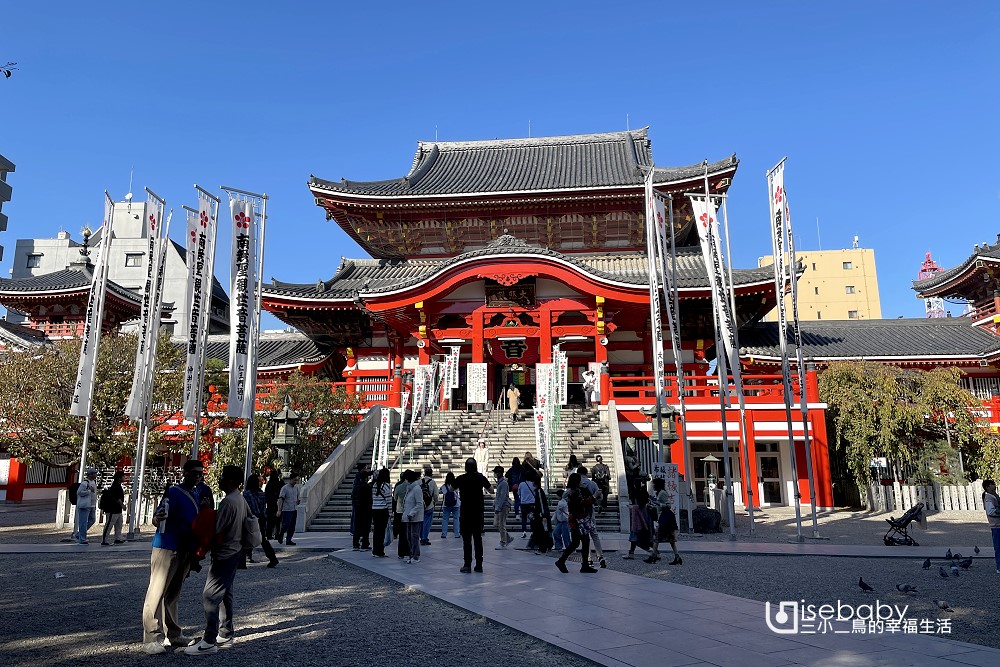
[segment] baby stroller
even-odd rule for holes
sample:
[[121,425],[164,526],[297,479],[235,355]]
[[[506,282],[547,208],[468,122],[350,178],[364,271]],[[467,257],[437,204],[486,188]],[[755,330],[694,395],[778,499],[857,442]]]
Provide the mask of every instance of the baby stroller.
[[890,518],[886,520],[890,527],[884,536],[883,541],[886,546],[894,546],[898,545],[911,546],[920,546],[908,533],[908,529],[911,523],[915,521],[922,524],[925,520],[924,513],[924,503],[918,503],[905,512],[899,519]]

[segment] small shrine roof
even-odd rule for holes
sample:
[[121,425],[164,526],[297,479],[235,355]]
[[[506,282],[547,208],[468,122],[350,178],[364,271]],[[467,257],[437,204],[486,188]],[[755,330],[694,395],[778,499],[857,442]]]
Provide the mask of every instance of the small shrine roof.
[[[263,371],[270,369],[320,363],[330,355],[330,351],[322,347],[315,341],[298,332],[265,332],[260,333],[257,362],[258,370]],[[223,360],[228,368],[230,335],[209,335],[206,351],[207,358]],[[174,339],[179,344],[183,344],[183,339]]]
[[[90,288],[92,281],[92,272],[79,268],[71,267],[59,271],[25,278],[13,279],[0,278],[0,294],[31,294],[60,293]],[[130,302],[141,306],[142,296],[110,280],[107,283],[107,290],[124,301]]]
[[[308,186],[319,191],[376,198],[425,197],[456,195],[518,193],[642,186],[645,172],[654,165],[647,127],[633,131],[548,137],[449,142],[419,142],[409,174],[400,178],[376,181],[329,181],[311,176]],[[706,166],[698,164],[686,167],[655,169],[654,183],[663,184],[694,178],[703,174]],[[709,165],[710,174],[739,164],[735,156]]]
[[[808,360],[825,361],[856,359],[893,359],[918,361],[959,357],[970,358],[982,358],[1000,353],[1000,338],[979,327],[974,327],[970,318],[908,318],[883,320],[801,321],[804,357]],[[761,322],[740,330],[741,357],[780,358],[780,347],[777,322]]]
[[912,289],[920,295],[936,291],[975,266],[976,262],[982,260],[989,260],[993,263],[1000,262],[1000,233],[994,245],[985,243],[981,246],[976,244],[973,253],[963,262],[955,267],[937,272],[932,276],[923,280],[912,280]]
[[[309,284],[297,284],[274,281],[269,285],[264,285],[264,292],[272,296],[306,297],[321,300],[352,300],[358,296],[374,295],[404,289],[445,271],[450,267],[472,259],[497,257],[500,262],[505,255],[547,257],[571,264],[583,272],[604,280],[638,286],[649,284],[646,254],[641,252],[566,255],[549,249],[529,245],[509,235],[504,235],[486,247],[464,253],[453,258],[437,259],[362,260],[344,259],[332,279]],[[677,248],[678,288],[683,289],[708,288],[709,284],[700,249],[691,247]],[[734,282],[737,286],[764,283],[773,279],[773,269],[769,267],[734,270]]]
[[7,347],[26,348],[38,346],[50,342],[43,331],[21,324],[0,320],[0,347]]

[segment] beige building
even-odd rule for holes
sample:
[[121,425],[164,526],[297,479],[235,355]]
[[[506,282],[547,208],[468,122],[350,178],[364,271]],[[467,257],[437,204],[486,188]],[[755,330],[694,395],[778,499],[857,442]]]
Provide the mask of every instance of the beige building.
[[[853,248],[840,250],[797,252],[797,258],[805,270],[798,280],[798,307],[800,320],[817,320],[882,319],[874,249]],[[769,255],[758,259],[758,267],[773,265],[773,256]],[[773,309],[763,320],[777,321],[777,309]],[[791,308],[790,294],[786,299],[786,306]]]

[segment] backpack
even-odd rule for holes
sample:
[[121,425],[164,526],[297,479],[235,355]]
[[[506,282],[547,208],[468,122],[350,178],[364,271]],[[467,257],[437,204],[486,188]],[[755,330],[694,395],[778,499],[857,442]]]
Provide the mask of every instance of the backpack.
[[98,504],[98,508],[103,512],[108,513],[112,513],[113,498],[109,488],[101,492]]
[[425,478],[421,480],[421,486],[423,501],[425,509],[430,509],[434,504],[434,499],[431,493],[429,485],[429,479]]
[[594,481],[604,481],[610,479],[610,470],[604,466],[598,469],[595,465],[594,476]]
[[75,506],[78,501],[78,490],[80,486],[80,482],[72,482],[68,487],[68,494],[70,503]]
[[444,506],[449,507],[455,507],[457,504],[457,499],[455,493],[453,489],[450,485],[446,485],[446,491],[444,495]]

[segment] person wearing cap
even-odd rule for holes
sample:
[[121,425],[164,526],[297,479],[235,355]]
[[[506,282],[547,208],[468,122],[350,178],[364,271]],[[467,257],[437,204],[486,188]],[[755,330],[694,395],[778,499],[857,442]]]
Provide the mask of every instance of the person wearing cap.
[[592,480],[596,483],[601,491],[602,495],[600,502],[599,513],[603,514],[607,508],[608,497],[610,493],[611,472],[609,467],[604,463],[602,455],[596,455],[596,463],[590,471]]
[[233,641],[233,587],[237,568],[241,561],[243,551],[244,527],[249,511],[248,504],[239,491],[242,484],[243,469],[236,466],[224,466],[220,479],[220,488],[225,495],[216,511],[215,541],[211,553],[212,561],[203,590],[203,608],[205,612],[205,630],[201,640],[184,649],[186,655],[202,655],[216,652],[219,646]]
[[192,639],[184,635],[179,622],[178,606],[181,589],[194,561],[194,538],[192,525],[203,504],[212,499],[201,496],[208,488],[202,481],[204,474],[204,465],[199,459],[191,459],[184,463],[182,483],[170,485],[160,502],[152,519],[153,525],[157,528],[153,535],[150,562],[150,576],[142,611],[143,639],[143,652],[152,655],[165,653],[164,640],[174,647],[187,646]]
[[96,523],[97,499],[97,487],[96,483],[97,473],[96,468],[90,467],[86,469],[84,480],[80,484],[77,491],[77,509],[76,532],[79,544],[84,545],[89,544],[86,531]]

